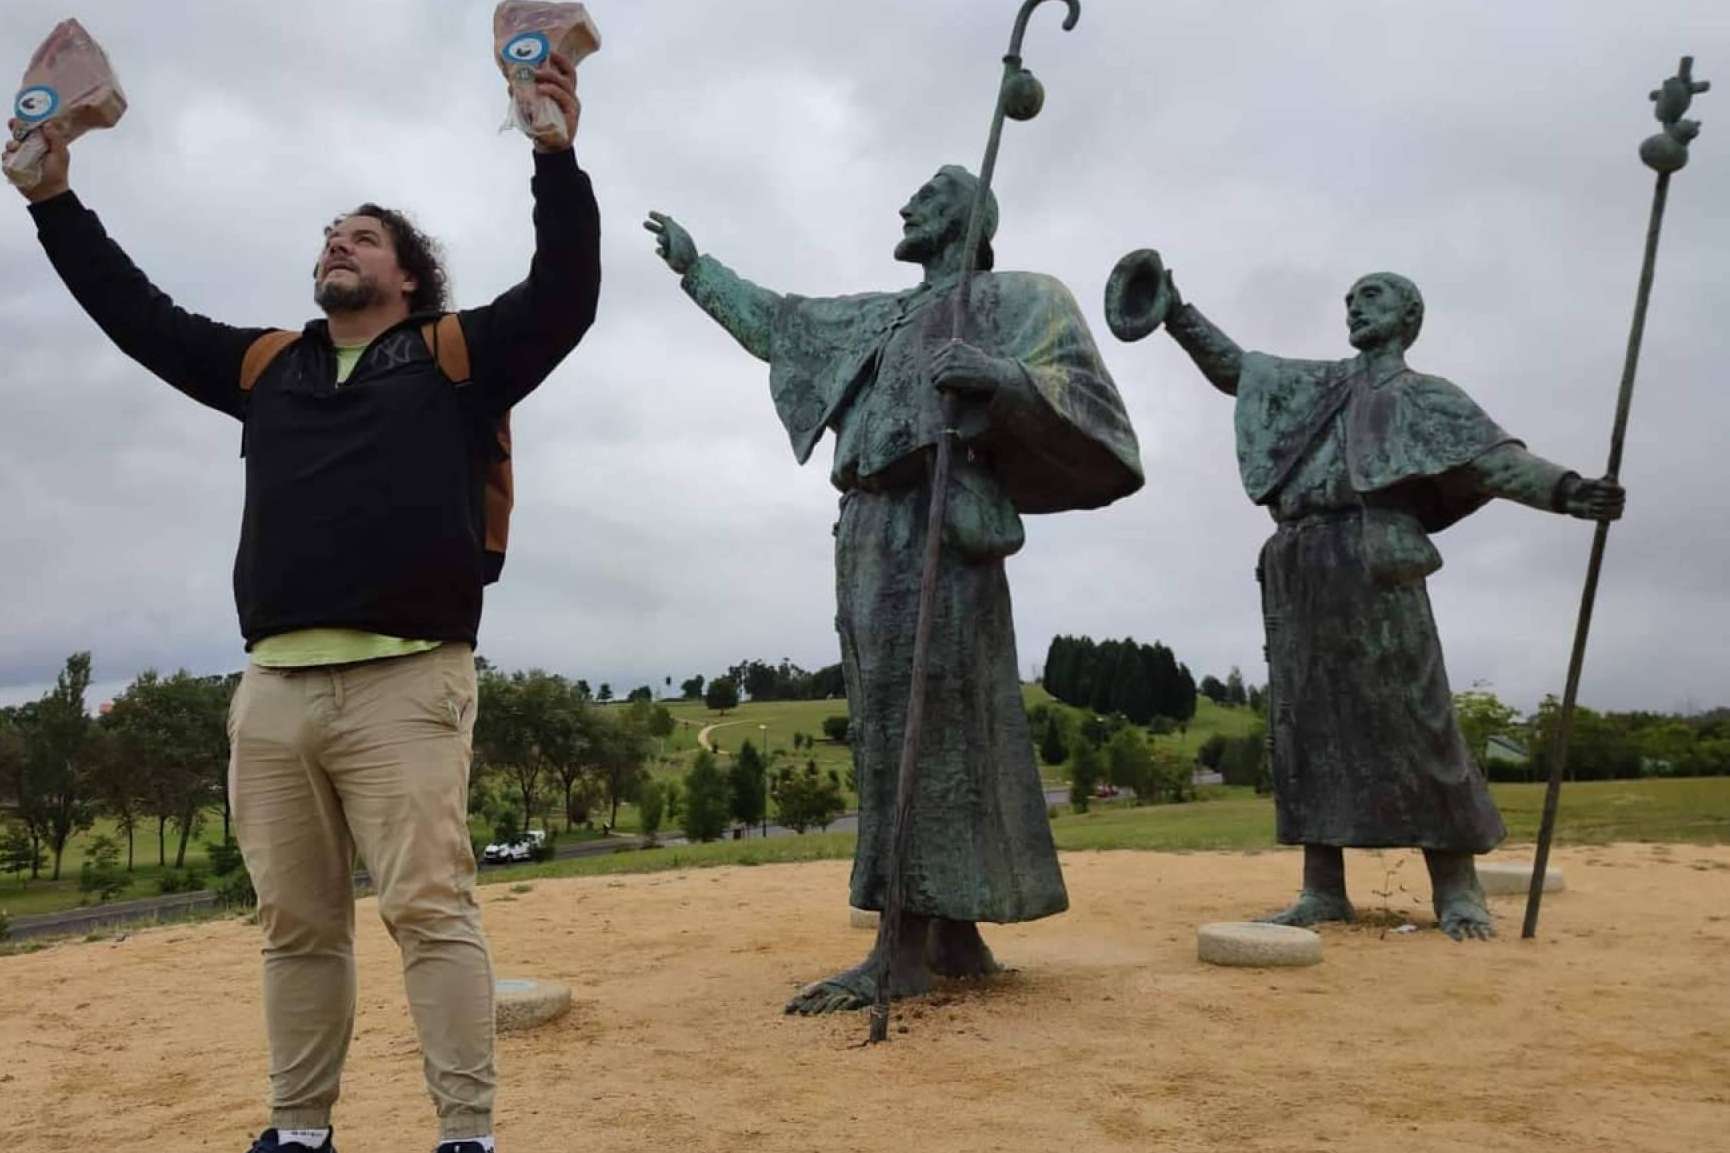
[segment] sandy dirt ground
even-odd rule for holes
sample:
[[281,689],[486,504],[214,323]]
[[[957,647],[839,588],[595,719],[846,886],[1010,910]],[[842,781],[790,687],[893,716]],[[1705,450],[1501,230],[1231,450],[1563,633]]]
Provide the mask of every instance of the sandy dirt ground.
[[[1359,910],[1412,911],[1423,931],[1399,935],[1371,925],[1326,930],[1324,963],[1301,971],[1206,968],[1195,960],[1195,926],[1271,909],[1292,893],[1300,864],[1296,854],[1075,854],[1064,859],[1074,910],[1060,918],[987,932],[1009,974],[989,984],[952,986],[900,1008],[893,1044],[863,1050],[864,1015],[787,1019],[779,1007],[799,983],[856,961],[871,935],[848,927],[845,862],[540,882],[521,895],[499,885],[481,890],[499,974],[552,976],[574,986],[574,1012],[538,1032],[501,1037],[501,1153],[634,1150],[845,1151],[1325,1151],[1344,1153],[1567,1149],[1577,1153],[1730,1149],[1730,847],[1634,846],[1560,851],[1570,890],[1547,900],[1539,941],[1518,941],[1520,901],[1495,900],[1502,937],[1488,944],[1454,944],[1432,928],[1420,858],[1349,854]],[[153,930],[0,960],[0,1147],[39,1153],[145,1148],[241,1152],[262,1119],[264,1066],[256,928],[228,922]],[[426,1152],[434,1132],[395,954],[368,901],[362,907],[360,1013],[336,1126],[343,1153]]]

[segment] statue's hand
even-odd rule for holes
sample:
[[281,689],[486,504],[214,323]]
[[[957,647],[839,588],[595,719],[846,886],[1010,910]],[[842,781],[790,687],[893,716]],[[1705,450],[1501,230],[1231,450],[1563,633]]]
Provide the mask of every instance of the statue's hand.
[[1179,311],[1185,305],[1174,280],[1172,270],[1167,267],[1162,277],[1160,286],[1156,294],[1153,310],[1154,314],[1162,324]]
[[930,378],[937,389],[962,396],[989,399],[1002,387],[1013,384],[1019,371],[1014,361],[989,355],[977,347],[960,340],[950,340],[939,348],[930,359]]
[[670,217],[652,210],[644,224],[645,229],[657,235],[657,253],[674,272],[682,276],[696,263],[699,254],[693,240],[687,231]]
[[1618,484],[1607,479],[1581,479],[1573,485],[1565,500],[1565,510],[1569,515],[1582,519],[1602,521],[1615,521],[1623,515],[1626,496],[1624,488]]

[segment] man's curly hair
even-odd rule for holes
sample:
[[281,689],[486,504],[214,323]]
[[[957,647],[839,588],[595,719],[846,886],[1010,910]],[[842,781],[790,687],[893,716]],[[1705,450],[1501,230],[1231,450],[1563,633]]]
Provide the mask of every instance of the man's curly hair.
[[363,216],[380,221],[390,235],[399,267],[415,282],[416,287],[409,300],[410,313],[442,312],[448,309],[449,282],[443,264],[442,248],[437,242],[419,230],[404,213],[368,202],[361,205],[344,216]]

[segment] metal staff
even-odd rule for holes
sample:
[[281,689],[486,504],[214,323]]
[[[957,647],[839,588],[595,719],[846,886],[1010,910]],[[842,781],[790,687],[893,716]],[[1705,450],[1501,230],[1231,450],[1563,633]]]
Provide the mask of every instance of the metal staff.
[[[952,393],[942,400],[943,433],[938,442],[931,470],[931,494],[912,665],[910,695],[898,773],[887,900],[878,930],[875,999],[870,1016],[869,1043],[888,1040],[891,968],[899,942],[904,900],[903,874],[923,723],[930,634],[932,625],[958,401]],[[1025,0],[1015,21],[976,192],[965,237],[961,278],[955,296],[951,338],[958,340],[964,336],[970,289],[1005,117],[1030,121],[1043,105],[1043,86],[1021,63],[1020,49],[1032,11],[1045,0]],[[1072,30],[1080,16],[1080,0],[1065,0],[1069,9],[1062,28]]]
[[[1683,119],[1694,95],[1708,91],[1709,82],[1692,80],[1693,57],[1683,56],[1677,73],[1649,95],[1664,130],[1642,142],[1639,156],[1657,175],[1641,273],[1619,394],[1606,477],[1613,482],[1618,479],[1637,366],[1654,275],[1656,254],[1671,174],[1686,166],[1689,144],[1699,132],[1699,122]],[[1563,701],[1551,750],[1551,766],[1521,938],[1532,939],[1535,933],[1568,753],[1578,688],[1606,542],[1610,524],[1600,520],[1596,528],[1571,655]]]

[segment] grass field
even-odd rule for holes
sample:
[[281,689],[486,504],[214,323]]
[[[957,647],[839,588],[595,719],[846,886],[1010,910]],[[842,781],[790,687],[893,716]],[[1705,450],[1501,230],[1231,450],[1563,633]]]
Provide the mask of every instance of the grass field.
[[[1079,816],[1063,808],[1052,824],[1056,845],[1063,851],[1129,850],[1173,852],[1214,850],[1256,851],[1275,847],[1272,801],[1245,788],[1206,788],[1203,800],[1185,804],[1142,807],[1107,803]],[[1564,789],[1557,841],[1564,844],[1600,844],[1618,841],[1730,844],[1730,778],[1572,783]],[[491,871],[483,878],[490,883],[536,877],[616,874],[727,865],[753,865],[851,857],[854,838],[849,834],[814,834],[801,837],[623,851],[611,855]],[[1544,791],[1540,785],[1513,784],[1491,786],[1510,829],[1509,846],[1530,842],[1535,836]]]

